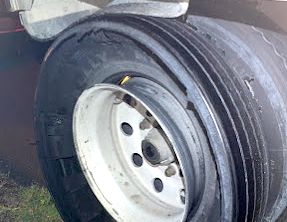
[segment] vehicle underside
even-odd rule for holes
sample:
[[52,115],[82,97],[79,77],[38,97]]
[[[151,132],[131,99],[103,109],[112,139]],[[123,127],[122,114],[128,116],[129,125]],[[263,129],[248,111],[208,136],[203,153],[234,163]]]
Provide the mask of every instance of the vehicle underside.
[[267,5],[259,1],[196,1],[119,0],[115,1],[73,0],[7,0],[0,8],[0,35],[25,31],[38,42],[50,46],[44,50],[45,56],[39,55],[41,62],[41,70],[38,76],[33,109],[34,127],[39,160],[47,186],[64,221],[184,222],[189,221],[286,221],[287,209],[287,54],[286,21],[274,18]]

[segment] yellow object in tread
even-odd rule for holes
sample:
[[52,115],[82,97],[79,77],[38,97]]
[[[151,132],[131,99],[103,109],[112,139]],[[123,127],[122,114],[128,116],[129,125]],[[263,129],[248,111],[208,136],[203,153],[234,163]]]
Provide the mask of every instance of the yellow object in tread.
[[130,76],[126,76],[121,80],[120,85],[123,85],[127,83],[131,78]]

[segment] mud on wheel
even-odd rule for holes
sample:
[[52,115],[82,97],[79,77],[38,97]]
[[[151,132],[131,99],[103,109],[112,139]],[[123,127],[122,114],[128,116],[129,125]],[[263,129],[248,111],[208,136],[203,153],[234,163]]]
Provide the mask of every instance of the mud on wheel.
[[[67,221],[253,221],[276,220],[286,207],[286,151],[287,93],[280,84],[287,84],[286,73],[282,61],[284,54],[278,59],[279,51],[273,49],[267,34],[260,30],[254,31],[252,27],[191,16],[185,22],[129,15],[102,15],[90,18],[71,28],[61,35],[50,48],[44,61],[37,91],[35,110],[39,155],[47,183],[62,216]],[[240,51],[237,44],[240,39],[240,27],[248,34],[249,38]],[[273,52],[274,57],[266,54],[268,50]],[[267,51],[261,52],[262,46]]]

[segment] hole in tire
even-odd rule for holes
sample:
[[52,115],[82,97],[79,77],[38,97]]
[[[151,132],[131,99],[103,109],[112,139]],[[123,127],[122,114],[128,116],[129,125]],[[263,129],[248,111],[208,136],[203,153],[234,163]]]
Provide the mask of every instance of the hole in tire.
[[125,122],[121,124],[121,128],[124,134],[130,136],[133,134],[133,129],[131,125]]

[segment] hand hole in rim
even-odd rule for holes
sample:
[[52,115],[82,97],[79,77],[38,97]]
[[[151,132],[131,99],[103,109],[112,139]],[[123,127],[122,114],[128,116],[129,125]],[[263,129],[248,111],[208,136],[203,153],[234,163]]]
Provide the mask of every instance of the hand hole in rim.
[[123,101],[132,107],[136,107],[137,103],[135,100],[136,99],[134,99],[130,96],[131,95],[125,94],[123,98]]
[[164,187],[163,188],[163,183],[161,179],[157,178],[155,178],[154,181],[154,186],[155,190],[159,193],[162,192]]
[[133,162],[136,167],[141,167],[143,164],[143,159],[141,155],[136,153],[135,152],[132,156],[132,158]]
[[124,122],[121,124],[121,128],[124,134],[128,136],[131,136],[133,134],[133,130],[132,126],[128,123]]

